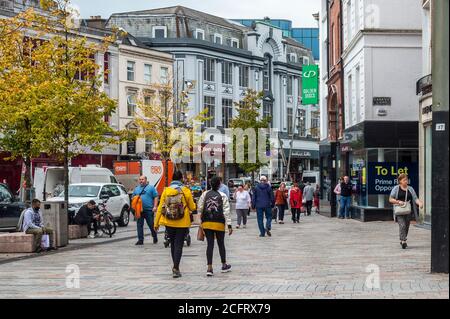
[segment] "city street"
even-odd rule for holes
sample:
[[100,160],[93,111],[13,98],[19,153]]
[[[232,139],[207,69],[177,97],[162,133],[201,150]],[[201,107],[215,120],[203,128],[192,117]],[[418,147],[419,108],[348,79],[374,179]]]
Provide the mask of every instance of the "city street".
[[[183,278],[172,279],[170,251],[164,247],[162,233],[158,245],[153,245],[147,236],[146,245],[135,247],[135,226],[133,222],[112,240],[106,239],[72,241],[70,246],[55,253],[21,259],[0,259],[0,298],[209,298],[449,298],[449,278],[447,274],[430,274],[430,230],[411,226],[408,250],[401,250],[398,239],[398,226],[392,222],[378,222],[362,223],[358,221],[332,219],[314,214],[308,217],[301,217],[301,224],[292,224],[289,214],[284,225],[274,224],[271,238],[259,238],[254,212],[246,229],[237,229],[232,236],[226,239],[228,261],[233,267],[231,273],[221,274],[217,247],[215,254],[215,278],[206,278],[206,243],[196,241],[197,228],[191,229],[192,247],[185,247],[181,267]],[[70,265],[78,265],[80,272],[80,288],[66,288],[66,268]],[[366,279],[379,266],[379,289],[365,286]]]

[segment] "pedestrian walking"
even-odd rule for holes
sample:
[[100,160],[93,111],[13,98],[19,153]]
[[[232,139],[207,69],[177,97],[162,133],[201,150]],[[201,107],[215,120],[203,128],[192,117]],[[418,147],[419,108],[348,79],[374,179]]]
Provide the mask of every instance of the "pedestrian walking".
[[352,185],[348,176],[344,176],[344,181],[340,183],[340,189],[336,194],[340,195],[340,201],[339,218],[342,219],[349,219],[351,218],[350,211],[351,200],[352,190]]
[[[252,187],[250,182],[249,182],[245,185],[244,189],[245,189],[249,194],[252,201],[253,195],[253,187]],[[250,216],[251,210],[251,204],[248,210],[248,214],[246,215]]]
[[213,177],[211,181],[211,190],[205,193],[203,193],[198,202],[198,212],[201,214],[202,226],[207,242],[207,248],[206,252],[207,260],[207,276],[211,277],[214,275],[213,268],[213,254],[215,239],[217,242],[222,264],[221,272],[224,273],[231,271],[231,265],[227,264],[225,244],[225,232],[227,227],[229,236],[233,234],[229,200],[225,193],[219,191],[220,183],[220,179],[217,177]]
[[278,219],[280,224],[284,224],[284,217],[285,211],[287,207],[287,202],[288,194],[285,183],[281,183],[279,188],[275,193],[275,205],[277,206],[278,210]]
[[317,214],[321,213],[320,212],[320,187],[317,183],[314,193],[314,206]]
[[222,177],[218,177],[220,181],[220,184],[219,191],[223,193],[227,196],[228,200],[230,200],[230,191],[228,186],[223,183],[223,181]]
[[179,268],[182,256],[184,241],[189,232],[189,229],[191,225],[191,213],[196,210],[196,206],[194,202],[192,194],[189,188],[184,186],[182,182],[183,175],[179,170],[173,173],[173,180],[169,187],[165,188],[161,196],[154,225],[155,231],[158,231],[160,225],[165,226],[170,241],[171,255],[173,263],[172,273],[174,278],[178,278],[182,276]]
[[292,218],[293,223],[299,223],[300,221],[300,216],[302,205],[302,193],[298,185],[298,183],[294,183],[292,188],[290,192],[290,202]]
[[241,223],[243,223],[243,228],[245,229],[247,224],[247,220],[248,210],[250,209],[251,205],[251,199],[250,195],[247,190],[244,189],[244,187],[245,186],[239,185],[234,197],[236,201],[237,224],[236,228],[238,229],[241,227]]
[[310,183],[311,182],[307,182],[305,188],[304,186],[303,195],[302,193],[303,197],[302,204],[303,202],[306,208],[306,213],[309,217],[311,214],[311,213],[314,197],[314,193],[315,189],[314,188]]
[[[260,183],[254,188],[254,192],[252,200],[252,208],[257,210],[257,217],[258,225],[260,232],[260,237],[265,237],[266,233],[270,238],[271,236],[272,208],[275,206],[274,195],[271,187],[268,183],[267,177],[261,175],[260,179]],[[266,220],[266,225],[264,225],[264,217]]]
[[392,190],[389,198],[389,202],[394,205],[394,214],[399,226],[400,244],[403,249],[407,249],[407,238],[412,217],[413,213],[416,221],[418,221],[418,215],[417,205],[421,210],[423,207],[423,203],[418,197],[414,189],[410,186],[408,186],[408,176],[405,174],[400,174],[397,179],[399,183]]
[[158,240],[157,233],[154,229],[153,225],[154,225],[155,212],[157,211],[158,205],[158,193],[153,185],[150,185],[146,176],[140,176],[139,181],[139,186],[137,186],[133,192],[132,205],[133,210],[137,219],[137,230],[138,240],[135,245],[144,245],[144,223],[145,221],[150,229],[154,244],[157,244]]

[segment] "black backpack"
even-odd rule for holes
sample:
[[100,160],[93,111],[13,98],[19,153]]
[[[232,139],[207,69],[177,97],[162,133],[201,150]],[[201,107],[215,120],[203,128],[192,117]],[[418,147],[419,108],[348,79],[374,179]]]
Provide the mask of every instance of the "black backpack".
[[211,190],[206,193],[204,201],[204,205],[202,215],[202,222],[216,222],[225,224],[225,218],[223,210],[223,202],[221,194],[219,192]]

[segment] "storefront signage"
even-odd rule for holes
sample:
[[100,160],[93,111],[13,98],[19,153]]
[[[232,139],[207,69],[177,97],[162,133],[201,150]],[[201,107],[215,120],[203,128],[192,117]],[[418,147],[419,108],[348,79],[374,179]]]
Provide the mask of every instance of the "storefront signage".
[[409,185],[413,187],[417,192],[418,186],[418,167],[417,163],[375,162],[370,162],[368,165],[368,194],[374,195],[377,194],[382,194],[389,195],[391,191],[397,184],[397,177],[401,174],[407,174],[409,178]]
[[429,105],[422,108],[422,114],[424,114],[424,115],[432,112],[432,105]]
[[319,86],[319,69],[318,65],[303,65],[302,76],[302,105],[318,104],[319,100],[318,88]]
[[376,106],[390,106],[391,104],[391,97],[373,97],[373,105]]
[[127,142],[127,154],[131,155],[136,154],[136,141],[131,141]]

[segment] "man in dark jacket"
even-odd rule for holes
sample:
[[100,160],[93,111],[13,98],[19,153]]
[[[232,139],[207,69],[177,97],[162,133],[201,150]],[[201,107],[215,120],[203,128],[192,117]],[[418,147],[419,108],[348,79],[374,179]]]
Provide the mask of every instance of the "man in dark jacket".
[[[98,212],[95,201],[91,200],[86,204],[81,207],[75,217],[75,224],[80,225],[87,225],[88,230],[89,234],[89,238],[99,237],[98,230],[98,223],[95,217],[97,216],[95,216]],[[91,235],[92,226],[93,224],[94,233],[95,234]]]
[[[252,199],[252,208],[257,210],[257,219],[260,232],[260,237],[265,237],[266,232],[270,238],[271,233],[272,209],[275,203],[274,199],[274,195],[271,187],[268,183],[267,178],[261,175],[260,182],[254,189]],[[266,226],[264,226],[264,214],[266,219]]]

